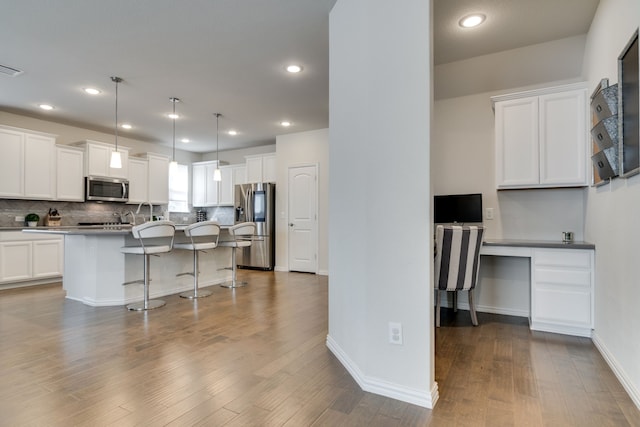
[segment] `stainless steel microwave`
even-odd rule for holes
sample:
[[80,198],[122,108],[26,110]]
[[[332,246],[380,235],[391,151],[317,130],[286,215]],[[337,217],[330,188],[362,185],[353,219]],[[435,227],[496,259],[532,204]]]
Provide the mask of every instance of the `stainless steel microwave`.
[[128,202],[129,194],[129,181],[125,179],[104,177],[88,176],[85,182],[85,200],[90,201]]

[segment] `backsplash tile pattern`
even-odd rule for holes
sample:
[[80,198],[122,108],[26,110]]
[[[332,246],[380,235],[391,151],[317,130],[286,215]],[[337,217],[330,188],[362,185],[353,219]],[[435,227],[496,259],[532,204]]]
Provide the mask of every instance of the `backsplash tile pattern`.
[[[119,203],[77,202],[44,201],[9,199],[0,199],[0,227],[21,227],[25,225],[23,221],[15,221],[16,216],[23,217],[29,213],[37,213],[40,217],[39,226],[44,225],[43,221],[50,208],[56,209],[61,217],[61,226],[74,226],[81,222],[118,222],[119,217],[130,211],[135,215],[138,224],[149,220],[149,205],[140,206],[140,213],[136,214],[139,205],[132,205]],[[206,210],[208,219],[217,221],[222,225],[234,225],[234,208],[227,206],[200,208]],[[196,208],[188,213],[169,213],[169,219],[178,224],[188,224],[196,221]],[[153,216],[166,216],[167,205],[153,205]],[[130,216],[126,216],[126,221],[131,223]]]
[[[26,200],[7,199],[0,199],[0,227],[19,227],[24,226],[23,222],[15,221],[16,216],[23,217],[29,213],[36,213],[41,217],[38,225],[42,226],[44,218],[51,208],[57,209],[60,216],[62,226],[72,226],[82,222],[117,222],[120,215],[130,211],[135,214],[138,206],[119,203],[110,203],[86,202],[82,203],[72,202]],[[195,213],[170,213],[170,219],[177,223],[190,223],[195,221]],[[149,219],[149,205],[143,205],[136,217],[136,222],[140,223]],[[164,215],[167,205],[161,205],[153,207],[153,214],[157,216]],[[130,223],[130,215],[126,218]],[[189,220],[183,220],[185,216]]]

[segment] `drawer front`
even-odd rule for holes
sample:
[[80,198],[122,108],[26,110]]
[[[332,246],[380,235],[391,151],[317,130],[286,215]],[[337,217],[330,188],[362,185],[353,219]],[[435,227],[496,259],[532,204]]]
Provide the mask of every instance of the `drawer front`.
[[581,269],[577,270],[567,269],[537,267],[535,270],[535,278],[536,286],[542,286],[546,284],[552,285],[575,286],[585,287],[590,289],[591,283],[591,275],[590,271]]
[[539,288],[534,291],[532,307],[532,317],[535,321],[577,326],[591,327],[591,296],[590,292],[576,290],[572,291],[549,288]]
[[547,249],[536,249],[534,253],[534,260],[535,266],[552,266],[591,269],[591,259],[592,251],[588,250],[560,249],[555,250]]
[[26,241],[49,240],[63,240],[63,237],[59,235],[48,234],[30,233],[24,233],[19,230],[14,231],[0,231],[0,241]]

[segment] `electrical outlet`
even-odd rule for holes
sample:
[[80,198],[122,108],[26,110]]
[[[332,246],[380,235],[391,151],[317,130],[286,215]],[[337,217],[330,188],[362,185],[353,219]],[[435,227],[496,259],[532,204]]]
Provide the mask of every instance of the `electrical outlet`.
[[488,220],[493,220],[494,218],[494,212],[493,208],[487,207],[489,208],[485,208],[485,219]]
[[23,216],[15,216],[15,221],[18,222],[23,222],[25,221],[25,217]]
[[388,326],[389,328],[389,343],[397,345],[403,345],[402,323],[396,322],[389,322]]

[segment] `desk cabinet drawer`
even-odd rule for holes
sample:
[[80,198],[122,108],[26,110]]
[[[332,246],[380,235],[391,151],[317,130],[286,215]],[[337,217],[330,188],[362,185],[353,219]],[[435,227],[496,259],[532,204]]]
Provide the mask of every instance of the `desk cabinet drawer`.
[[535,249],[535,261],[534,261],[536,268],[539,266],[558,266],[564,268],[574,267],[579,268],[590,269],[591,265],[591,250],[558,249]]
[[576,326],[591,325],[591,293],[588,291],[548,288],[539,288],[534,291],[533,299],[537,302],[533,318],[537,321]]
[[594,255],[592,250],[560,249],[535,249],[533,255],[532,264],[532,286],[531,317],[532,329],[589,336],[593,325],[593,309]]

